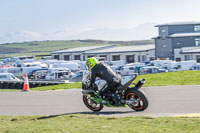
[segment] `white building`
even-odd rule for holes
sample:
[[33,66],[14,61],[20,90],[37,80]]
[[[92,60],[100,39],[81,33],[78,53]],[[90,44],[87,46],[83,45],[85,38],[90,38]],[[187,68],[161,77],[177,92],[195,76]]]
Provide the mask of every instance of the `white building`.
[[183,48],[179,48],[175,49],[174,54],[175,52],[175,57],[176,61],[181,61],[196,60],[199,64],[200,62],[200,47],[181,47]]
[[105,46],[101,45],[103,46],[94,46],[80,47],[74,48],[63,50],[55,51],[51,53],[52,59],[63,60],[69,61],[72,60],[79,60],[84,61],[86,60],[85,56],[85,52],[87,52],[91,51],[104,49],[116,46],[114,45],[103,45]]
[[85,54],[87,57],[88,58],[93,56],[100,57],[105,57],[107,61],[114,61],[123,60],[127,63],[137,62],[141,62],[153,60],[155,59],[155,45],[141,45],[137,46],[129,46],[113,47],[105,49],[100,50],[90,51],[85,52]]
[[137,62],[141,62],[153,60],[155,59],[155,45],[151,45],[153,44],[149,45],[145,45],[129,46],[116,46],[112,45],[106,46],[99,46],[85,47],[81,47],[70,49],[52,52],[52,57],[53,59],[66,60],[80,60],[84,61],[91,57],[95,56],[96,57],[102,57],[106,58],[107,61],[116,61],[123,60],[127,63]]

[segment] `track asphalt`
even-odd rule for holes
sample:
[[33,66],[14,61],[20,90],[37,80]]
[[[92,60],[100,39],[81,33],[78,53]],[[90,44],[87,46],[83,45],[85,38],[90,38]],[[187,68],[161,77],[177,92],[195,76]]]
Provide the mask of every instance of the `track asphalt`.
[[0,92],[0,115],[46,115],[44,116],[54,115],[75,114],[93,114],[103,116],[151,116],[155,117],[164,116],[189,116],[193,117],[196,116],[200,117],[200,85],[187,85],[183,86],[170,86],[148,87],[141,88],[146,94],[149,100],[149,107],[144,111],[140,112],[136,112],[127,107],[113,108],[105,107],[102,111],[98,113],[94,113],[84,106],[82,99],[81,89],[74,89],[55,91],[40,91],[18,92]]

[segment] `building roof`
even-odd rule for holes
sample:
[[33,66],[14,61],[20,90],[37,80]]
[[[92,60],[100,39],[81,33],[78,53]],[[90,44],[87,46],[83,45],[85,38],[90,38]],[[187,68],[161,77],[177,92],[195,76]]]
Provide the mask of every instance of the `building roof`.
[[200,47],[182,47],[181,49],[181,53],[184,54],[196,53],[200,53]]
[[130,52],[139,52],[151,50],[155,49],[155,45],[153,44],[148,44],[150,45],[145,45],[129,46],[122,46],[114,47],[106,49],[91,51],[86,52],[86,54],[94,54],[109,53],[115,53]]
[[56,51],[54,51],[50,54],[68,53],[79,52],[84,52],[92,50],[102,49],[109,48],[114,46],[116,45],[103,45],[101,46],[94,46],[80,47],[68,49]]
[[187,37],[196,36],[200,36],[200,32],[195,32],[191,33],[176,33],[169,36],[170,37]]
[[182,25],[188,25],[199,24],[200,26],[200,22],[191,21],[189,22],[176,22],[163,24],[157,25],[155,27],[168,26]]

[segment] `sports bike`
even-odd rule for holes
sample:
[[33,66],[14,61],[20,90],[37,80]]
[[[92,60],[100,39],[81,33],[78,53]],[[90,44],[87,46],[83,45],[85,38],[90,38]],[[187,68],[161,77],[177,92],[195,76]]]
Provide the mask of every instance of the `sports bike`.
[[103,98],[98,95],[99,90],[103,88],[107,83],[105,80],[100,79],[96,79],[94,84],[93,87],[89,87],[91,74],[88,70],[83,73],[82,86],[83,101],[87,108],[88,108],[93,111],[100,111],[102,110],[104,106],[113,107],[120,107],[124,106],[125,107],[129,107],[134,110],[137,111],[141,111],[145,110],[148,106],[148,100],[144,92],[143,93],[140,89],[143,85],[145,83],[145,79],[141,79],[135,84],[132,82],[137,78],[137,74],[134,74],[122,77],[121,84],[113,89],[109,90],[105,95]]

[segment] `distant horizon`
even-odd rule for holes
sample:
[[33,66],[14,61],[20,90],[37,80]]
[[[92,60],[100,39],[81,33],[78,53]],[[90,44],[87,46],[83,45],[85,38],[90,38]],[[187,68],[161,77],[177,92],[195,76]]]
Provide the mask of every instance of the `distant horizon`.
[[4,43],[0,43],[0,45],[12,44],[23,43],[39,42],[43,42],[54,41],[88,41],[86,40],[91,41],[96,41],[111,42],[130,42],[145,41],[154,41],[154,39],[150,39],[138,40],[126,40],[128,41],[124,40],[110,40],[96,39],[73,39],[71,40],[43,40],[39,41],[35,40],[36,41],[32,40],[34,41],[26,41],[18,42]]

